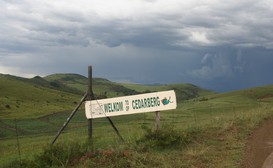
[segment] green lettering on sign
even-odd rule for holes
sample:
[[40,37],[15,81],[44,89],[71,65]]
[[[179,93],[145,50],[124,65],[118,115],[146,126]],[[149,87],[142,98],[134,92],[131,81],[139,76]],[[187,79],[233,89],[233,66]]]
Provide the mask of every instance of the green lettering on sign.
[[123,111],[123,102],[115,102],[113,103],[108,103],[104,104],[104,112],[107,113],[112,112],[116,112]]
[[160,106],[160,101],[159,97],[149,97],[151,98],[137,99],[132,101],[132,108],[135,109],[140,109],[154,107]]

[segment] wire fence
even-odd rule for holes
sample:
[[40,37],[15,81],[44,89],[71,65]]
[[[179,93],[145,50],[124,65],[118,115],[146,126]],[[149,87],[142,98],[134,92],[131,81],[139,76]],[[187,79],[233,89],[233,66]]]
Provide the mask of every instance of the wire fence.
[[[245,115],[252,115],[254,110],[256,114],[258,107],[260,106],[256,106],[250,109],[250,105],[243,105],[239,106],[233,106],[221,108],[215,107],[205,107],[184,109],[180,109],[171,111],[161,112],[161,125],[167,124],[170,125],[179,125],[179,127],[187,127],[190,125],[195,126],[199,124],[213,122],[216,120],[231,119],[235,119],[240,116]],[[63,125],[69,115],[69,112],[62,112],[62,115],[53,115],[46,117],[35,119],[0,119],[0,127],[1,129],[0,140],[11,139],[17,137],[41,136],[48,135],[54,136]],[[155,115],[152,111],[151,113],[136,114],[132,115],[112,117],[112,119],[116,125],[124,126],[129,129],[131,125],[153,125],[155,121]],[[63,133],[74,132],[85,132],[87,136],[87,120],[84,115],[84,111],[79,111],[71,121],[68,126]],[[103,127],[111,127],[107,119],[103,118],[98,119],[93,119],[93,130],[99,130]],[[268,109],[272,108],[268,105]],[[264,105],[263,108],[267,108]]]
[[[70,113],[71,112],[62,112],[55,115],[46,116],[41,118],[33,119],[0,119],[0,163],[5,163],[17,159],[23,159],[41,152],[44,147],[50,144],[66,120]],[[204,107],[184,106],[183,105],[176,110],[161,112],[160,115],[160,128],[168,125],[181,130],[193,127],[204,127],[208,125],[224,124],[227,121],[234,121],[240,118],[247,117],[265,116],[269,113],[272,113],[272,106],[268,104],[259,103],[257,104],[225,105],[220,106],[206,105]],[[113,122],[126,142],[127,143],[133,143],[145,133],[142,127],[155,128],[155,113],[143,113],[140,114],[112,117]],[[79,110],[57,141],[58,143],[71,142],[85,142],[88,138],[88,123],[83,110]],[[98,147],[108,147],[112,144],[120,143],[120,140],[106,118],[93,119],[93,139]]]

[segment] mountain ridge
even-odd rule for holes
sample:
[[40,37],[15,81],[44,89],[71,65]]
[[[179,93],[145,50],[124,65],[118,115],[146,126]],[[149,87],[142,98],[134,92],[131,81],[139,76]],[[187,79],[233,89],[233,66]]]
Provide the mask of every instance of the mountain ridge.
[[[36,76],[32,78],[26,78],[9,75],[0,74],[0,117],[41,117],[41,116],[60,111],[69,110],[73,109],[87,90],[88,84],[88,79],[82,75],[76,74],[54,74],[44,77]],[[208,92],[205,94],[211,94],[211,92],[191,84],[181,84],[159,85],[153,86],[122,84],[110,81],[110,80],[102,78],[93,78],[93,91],[96,99],[108,98],[152,92],[168,90],[175,90],[177,96],[177,100],[181,102],[190,99],[204,95],[202,92]]]

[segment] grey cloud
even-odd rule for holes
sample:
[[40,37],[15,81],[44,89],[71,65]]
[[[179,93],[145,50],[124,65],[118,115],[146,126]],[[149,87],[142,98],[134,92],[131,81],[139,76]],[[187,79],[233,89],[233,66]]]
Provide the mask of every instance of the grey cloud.
[[[180,11],[179,10],[166,13],[148,13],[148,11],[142,11],[147,14],[147,17],[141,17],[137,16],[133,19],[127,18],[112,18],[111,20],[103,18],[98,15],[93,11],[87,12],[77,10],[65,9],[65,11],[53,9],[48,4],[40,11],[35,8],[37,4],[23,3],[20,4],[14,3],[15,8],[18,7],[14,15],[7,8],[4,13],[6,18],[2,20],[13,19],[8,25],[14,31],[23,31],[10,25],[14,23],[21,25],[24,30],[22,38],[29,39],[29,45],[40,43],[42,45],[52,43],[52,45],[72,45],[87,46],[90,40],[96,41],[100,44],[115,47],[125,44],[158,48],[170,49],[179,48],[183,49],[188,48],[202,49],[204,47],[227,45],[240,47],[255,46],[263,46],[268,48],[272,47],[272,32],[271,25],[273,12],[265,5],[260,1],[247,1],[233,2],[226,4],[217,1],[214,3],[196,3],[195,7]],[[17,39],[9,39],[14,41]]]
[[[220,89],[222,87],[235,89],[237,87],[226,84],[234,81],[239,82],[241,86],[250,86],[272,82],[267,76],[272,70],[273,28],[272,30],[273,14],[270,1],[263,0],[259,1],[249,0],[223,2],[219,1],[171,1],[149,0],[137,1],[137,7],[130,11],[110,11],[119,7],[111,4],[109,10],[93,8],[94,4],[88,1],[32,1],[0,1],[0,2],[1,7],[0,16],[1,25],[0,30],[0,68],[18,67],[22,72],[29,73],[45,74],[59,72],[86,73],[86,68],[90,63],[98,70],[97,75],[111,79],[124,80],[147,83],[190,82],[207,87]],[[84,2],[87,6],[77,6]]]
[[[84,22],[81,16],[77,13],[70,13],[66,14],[58,13],[51,13],[52,9],[40,10],[42,11],[37,10],[35,4],[25,3],[15,3],[11,4],[7,3],[3,5],[2,16],[0,16],[0,19],[4,26],[0,30],[0,50],[4,50],[12,52],[18,50],[22,52],[33,52],[38,48],[42,48],[46,46],[69,45],[78,46],[87,46],[89,43],[89,41],[81,31],[80,27]],[[61,12],[66,13],[65,10]]]

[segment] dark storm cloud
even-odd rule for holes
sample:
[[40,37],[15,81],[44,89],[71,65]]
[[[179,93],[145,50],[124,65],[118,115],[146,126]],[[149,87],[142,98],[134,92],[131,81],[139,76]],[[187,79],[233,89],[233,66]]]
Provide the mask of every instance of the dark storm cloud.
[[204,87],[208,88],[213,90],[224,91],[247,88],[248,87],[252,87],[269,84],[273,84],[273,79],[270,77],[273,70],[272,63],[273,63],[272,50],[265,50],[262,48],[250,48],[252,49],[231,50],[222,50],[222,52],[210,53],[206,53],[200,60],[200,64],[199,68],[193,70],[188,72],[188,73],[196,83],[202,82]]

